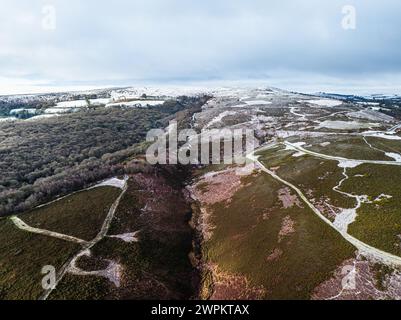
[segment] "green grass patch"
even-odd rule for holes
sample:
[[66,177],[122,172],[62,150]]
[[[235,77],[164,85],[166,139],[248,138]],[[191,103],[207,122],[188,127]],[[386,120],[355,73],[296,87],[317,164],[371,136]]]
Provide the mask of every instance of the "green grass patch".
[[[355,222],[349,226],[349,232],[359,239],[371,245],[380,249],[397,255],[401,255],[401,209],[400,205],[401,197],[401,167],[387,165],[374,165],[364,164],[352,169],[348,169],[352,178],[346,181],[343,186],[343,190],[352,193],[359,195],[367,195],[373,203],[365,203],[358,211],[358,215]],[[373,201],[382,194],[392,196],[388,199],[384,198],[379,201]],[[355,175],[363,175],[363,177],[355,177]]]
[[79,192],[45,206],[23,214],[19,215],[26,223],[33,227],[45,229],[77,237],[89,241],[96,237],[111,206],[121,192],[120,189],[113,187],[99,187]]
[[42,269],[45,265],[52,265],[58,270],[73,254],[79,250],[80,246],[75,244],[44,236],[33,234],[17,229],[10,220],[0,220],[0,299],[25,300],[29,300],[38,299],[43,292],[41,282],[44,275],[40,274]]
[[108,279],[102,277],[94,276],[79,276],[66,273],[62,281],[58,284],[57,289],[52,292],[47,300],[102,300],[107,299],[110,295],[111,289],[113,284],[110,283]]
[[372,146],[385,151],[387,152],[400,153],[401,153],[401,140],[393,140],[385,139],[374,137],[366,137],[366,139]]

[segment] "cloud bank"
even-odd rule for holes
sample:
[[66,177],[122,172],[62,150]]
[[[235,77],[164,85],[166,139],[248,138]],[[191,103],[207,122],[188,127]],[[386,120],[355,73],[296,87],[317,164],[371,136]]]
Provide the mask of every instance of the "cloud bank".
[[[17,1],[0,0],[0,93],[22,92],[34,88],[120,85],[210,82],[214,83],[228,81],[255,81],[307,91],[316,91],[333,88],[344,91],[362,90],[401,91],[401,46],[401,2],[397,0],[332,0],[328,1],[308,0],[208,0],[198,1],[176,0],[136,0],[132,1],[78,0],[21,0]],[[346,5],[353,5],[356,10],[356,30],[344,30],[341,23],[344,16],[341,9]]]

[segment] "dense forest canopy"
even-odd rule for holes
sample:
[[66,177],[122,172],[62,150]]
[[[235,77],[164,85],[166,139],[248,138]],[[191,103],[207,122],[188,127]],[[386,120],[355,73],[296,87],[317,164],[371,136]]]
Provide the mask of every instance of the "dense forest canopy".
[[149,130],[155,128],[166,127],[170,119],[177,118],[183,122],[188,122],[193,112],[197,112],[207,99],[207,97],[193,98],[181,97],[175,100],[166,101],[163,105],[146,108],[99,108],[95,110],[87,110],[63,116],[29,122],[29,121],[6,122],[0,123],[0,216],[29,209],[55,197],[78,189],[114,174],[120,174],[129,169],[124,161],[134,154],[142,151],[141,146]]

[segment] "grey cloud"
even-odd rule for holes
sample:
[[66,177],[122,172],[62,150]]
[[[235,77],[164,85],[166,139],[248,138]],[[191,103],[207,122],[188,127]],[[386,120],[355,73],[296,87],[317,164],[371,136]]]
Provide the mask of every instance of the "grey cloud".
[[[202,1],[168,0],[101,1],[55,0],[1,0],[0,32],[0,87],[3,81],[11,82],[15,79],[30,79],[52,85],[91,83],[96,84],[125,83],[145,81],[198,81],[212,79],[230,80],[237,79],[270,79],[287,77],[286,81],[313,76],[316,82],[322,79],[354,79],[353,84],[375,78],[377,82],[386,81],[393,75],[395,87],[401,73],[401,18],[401,2],[397,0],[333,0],[329,1],[307,0],[256,0],[252,1],[228,0],[206,0]],[[341,28],[341,8],[349,3],[357,8],[357,30],[347,32]],[[57,28],[53,32],[41,29],[42,7],[48,4],[54,4],[57,14]]]

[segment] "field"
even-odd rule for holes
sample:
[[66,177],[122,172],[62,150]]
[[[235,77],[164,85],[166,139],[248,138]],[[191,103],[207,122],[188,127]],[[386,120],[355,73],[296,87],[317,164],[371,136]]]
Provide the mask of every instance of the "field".
[[[18,228],[9,218],[0,219],[1,227],[0,237],[2,242],[1,255],[1,293],[4,299],[37,299],[44,293],[41,284],[42,275],[41,270],[46,265],[54,266],[57,272],[74,254],[80,251],[81,245],[61,239],[55,238],[50,235],[35,234]],[[122,191],[113,187],[100,187],[79,192],[27,213],[19,214],[18,218],[32,227],[47,231],[47,230],[89,241],[93,239],[99,232],[105,218],[112,204]]]
[[[355,249],[341,238],[339,234],[323,223],[293,195],[288,197],[293,202],[284,204],[280,198],[287,191],[285,187],[265,174],[254,174],[242,179],[242,188],[227,201],[206,206],[211,215],[210,221],[212,236],[203,246],[203,254],[207,265],[211,265],[212,275],[205,273],[204,286],[211,286],[202,290],[212,294],[211,298],[227,298],[298,299],[309,299],[315,287],[330,277],[337,266],[354,255]],[[239,288],[229,286],[230,280],[235,279]],[[198,191],[208,198],[208,189]],[[206,279],[211,276],[211,281]]]
[[23,299],[25,300],[38,299],[43,292],[41,283],[43,276],[41,273],[42,268],[47,265],[51,265],[58,269],[78,250],[80,246],[76,244],[44,236],[25,232],[16,228],[11,221],[4,219],[0,221],[0,295],[1,299],[14,300]]

